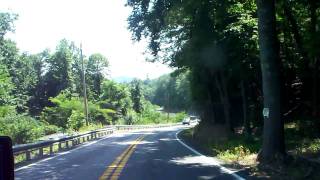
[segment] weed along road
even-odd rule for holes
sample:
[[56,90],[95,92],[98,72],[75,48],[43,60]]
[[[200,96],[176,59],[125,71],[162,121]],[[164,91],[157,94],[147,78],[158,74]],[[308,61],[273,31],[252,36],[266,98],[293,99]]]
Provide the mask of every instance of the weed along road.
[[45,179],[67,179],[84,180],[88,179],[99,180],[110,179],[115,180],[119,179],[132,180],[160,180],[180,179],[184,180],[189,179],[244,179],[232,171],[220,165],[215,159],[204,156],[186,145],[177,136],[178,132],[185,128],[185,126],[175,126],[175,127],[152,129],[118,133],[85,144],[69,151],[63,152],[52,157],[15,169],[15,176],[17,180],[28,179],[32,180]]

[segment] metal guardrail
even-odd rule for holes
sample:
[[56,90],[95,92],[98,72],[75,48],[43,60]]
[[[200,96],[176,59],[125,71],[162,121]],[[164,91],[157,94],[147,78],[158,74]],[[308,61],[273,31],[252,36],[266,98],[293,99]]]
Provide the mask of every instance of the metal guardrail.
[[53,155],[55,152],[59,152],[63,150],[68,149],[88,141],[94,140],[101,137],[114,133],[114,131],[118,131],[137,130],[142,129],[155,128],[168,127],[178,125],[176,124],[160,124],[158,125],[120,125],[108,126],[105,128],[76,135],[61,138],[53,139],[26,144],[17,145],[13,146],[13,153],[15,157],[15,163],[19,163],[32,160],[33,159],[39,159],[49,155]]

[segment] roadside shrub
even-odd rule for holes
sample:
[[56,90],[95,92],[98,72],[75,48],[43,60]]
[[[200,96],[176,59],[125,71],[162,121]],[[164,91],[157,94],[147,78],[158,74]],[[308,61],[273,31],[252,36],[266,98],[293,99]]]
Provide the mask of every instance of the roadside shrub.
[[[84,111],[83,103],[83,99],[76,97],[68,97],[67,93],[62,92],[57,97],[49,99],[55,105],[52,107],[46,107],[43,111],[41,117],[42,120],[51,124],[65,129],[70,128],[75,129],[73,130],[79,129],[78,124],[74,118],[80,118],[80,111],[84,117],[83,109]],[[99,105],[89,102],[88,106],[89,114],[89,121],[95,123],[110,124],[111,120],[111,114],[116,113],[110,109],[102,109]],[[77,117],[74,116],[78,113]],[[72,114],[74,117],[71,118]]]
[[182,112],[177,113],[174,117],[173,122],[178,123],[176,122],[181,122],[187,115],[184,111]]
[[44,135],[48,135],[60,132],[61,130],[62,132],[61,128],[58,127],[54,125],[46,124],[44,123],[43,125]]
[[0,106],[0,117],[4,117],[6,116],[13,115],[17,112],[15,112],[15,108],[14,106],[10,106],[6,105],[4,106]]
[[72,111],[71,109],[67,109],[60,107],[46,107],[43,111],[41,115],[41,119],[49,124],[53,125],[66,129],[67,127],[67,121],[70,116]]
[[0,134],[3,135],[10,136],[12,139],[14,144],[19,144],[28,143],[33,141],[39,138],[44,135],[44,127],[41,122],[40,122],[36,120],[31,117],[22,115],[10,115],[12,116],[1,117],[0,120]]
[[100,106],[92,103],[89,103],[89,118],[91,122],[104,124],[105,125],[110,125],[112,121],[112,117],[116,112],[114,110],[110,109],[103,109],[99,107]]
[[223,151],[218,152],[218,154],[217,156],[222,159],[229,160],[238,160],[244,158],[246,156],[250,155],[251,153],[249,149],[241,145],[240,145],[238,146],[237,146],[232,149],[230,149]]
[[85,117],[83,113],[81,112],[80,112],[73,110],[71,115],[68,119],[68,122],[67,126],[70,130],[71,129],[78,131],[85,123]]
[[101,123],[98,123],[94,124],[96,123],[92,123],[87,126],[83,126],[77,131],[81,132],[85,132],[95,130],[100,129],[104,127]]

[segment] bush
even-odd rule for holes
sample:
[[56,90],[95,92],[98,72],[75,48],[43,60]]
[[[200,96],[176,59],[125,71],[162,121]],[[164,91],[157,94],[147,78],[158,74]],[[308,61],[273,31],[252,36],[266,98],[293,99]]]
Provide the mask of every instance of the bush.
[[173,122],[178,123],[176,122],[181,122],[187,115],[184,111],[182,112],[180,112],[175,115],[173,119]]
[[39,138],[44,135],[44,127],[42,123],[36,120],[31,117],[22,115],[10,115],[12,116],[1,117],[0,120],[0,134],[3,135],[10,136],[12,139],[14,144],[19,144],[28,143],[33,141]]
[[17,112],[15,112],[15,108],[14,106],[10,106],[6,105],[4,106],[0,106],[0,117],[4,117],[6,116],[13,115]]
[[133,111],[131,111],[129,112],[127,117],[125,118],[126,124],[152,124],[169,123],[173,123],[180,122],[186,117],[186,113],[185,112],[181,112],[174,115],[170,115],[168,119],[168,117],[166,113],[158,111],[159,107],[160,106],[153,105],[149,102],[145,102],[144,109],[141,113],[136,113]]
[[60,107],[46,107],[43,111],[41,115],[41,119],[49,124],[57,126],[62,128],[65,129],[67,128],[67,121],[70,116],[73,110]]
[[61,129],[54,125],[47,124],[43,124],[44,130],[44,135],[48,135],[60,132],[61,131],[63,131]]
[[92,103],[89,103],[89,118],[91,122],[104,124],[105,125],[110,125],[111,123],[112,117],[116,112],[114,110],[110,109],[103,109],[99,107],[100,106]]
[[[80,98],[74,97],[68,98],[66,93],[62,91],[57,97],[49,99],[54,103],[55,106],[51,107],[46,107],[42,113],[41,118],[43,121],[48,122],[48,123],[65,129],[73,127],[76,127],[76,129],[79,129],[74,117],[70,120],[70,117],[75,113],[82,113],[84,109],[83,106],[83,100]],[[89,112],[89,120],[94,123],[110,124],[111,120],[111,119],[110,115],[115,113],[113,110],[109,109],[102,109],[99,105],[92,103],[89,102],[88,106]],[[71,123],[72,125],[69,124]]]
[[222,159],[227,160],[237,160],[242,159],[246,156],[250,155],[251,154],[250,150],[242,145],[238,145],[240,146],[237,146],[232,149],[226,149],[228,150],[218,152],[218,154],[217,156]]
[[83,113],[73,110],[71,115],[68,119],[67,127],[70,129],[78,131],[85,123],[85,117]]

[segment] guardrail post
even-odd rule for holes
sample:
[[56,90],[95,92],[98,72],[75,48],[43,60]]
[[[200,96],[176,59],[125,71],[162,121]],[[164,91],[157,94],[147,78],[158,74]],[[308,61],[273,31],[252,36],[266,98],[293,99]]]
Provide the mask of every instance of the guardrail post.
[[53,144],[50,144],[49,149],[50,152],[49,153],[51,156],[53,153]]
[[43,147],[40,147],[39,150],[39,157],[42,157],[43,155]]
[[31,154],[29,150],[27,150],[26,153],[26,161],[32,160],[31,159]]
[[66,145],[66,148],[69,149],[69,145],[68,140],[65,141]]
[[61,151],[62,147],[61,146],[61,142],[59,142],[58,147],[58,151]]

